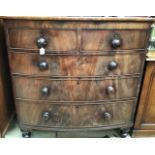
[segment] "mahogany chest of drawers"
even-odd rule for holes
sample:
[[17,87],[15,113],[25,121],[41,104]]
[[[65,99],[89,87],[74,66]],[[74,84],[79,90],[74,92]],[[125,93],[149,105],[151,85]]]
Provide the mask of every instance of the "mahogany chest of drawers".
[[150,26],[151,22],[137,21],[132,20],[126,21],[116,20],[100,20],[88,18],[77,18],[67,17],[69,18],[34,19],[4,19],[10,67],[16,104],[16,109],[20,127],[23,132],[23,137],[30,137],[30,131],[35,130],[64,131],[88,131],[112,129],[121,129],[122,136],[125,136],[127,131],[133,126],[133,122],[140,86],[149,34]]

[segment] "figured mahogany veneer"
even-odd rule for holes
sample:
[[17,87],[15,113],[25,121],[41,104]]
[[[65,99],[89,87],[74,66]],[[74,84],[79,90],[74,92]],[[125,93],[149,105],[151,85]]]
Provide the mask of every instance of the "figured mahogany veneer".
[[[71,79],[73,80],[65,79],[61,80],[57,79],[31,79],[27,77],[26,78],[18,77],[13,77],[14,89],[15,94],[16,98],[25,99],[41,100],[60,101],[95,101],[102,100],[119,99],[137,97],[137,89],[139,77],[126,78],[104,79],[90,79],[85,80]],[[42,90],[46,86],[48,90],[47,94],[43,93]],[[108,91],[108,87],[110,87],[110,86],[114,89],[113,92]]]
[[[82,18],[78,20],[71,18],[60,20],[44,19],[46,20],[18,19],[19,20],[4,18],[9,60],[16,101],[16,108],[20,126],[23,131],[30,131],[34,129],[45,130],[63,131],[88,130],[100,130],[120,128],[125,129],[132,127],[137,101],[143,69],[151,22],[150,21],[136,20],[126,21],[122,20],[95,20],[90,18],[90,20]],[[39,50],[41,54],[45,52],[45,55],[39,55]],[[29,137],[27,132],[23,134]]]
[[[28,54],[23,52],[19,53],[20,52],[15,53],[11,51],[9,54],[10,66],[13,74],[16,75],[27,75],[44,76],[48,77],[59,76],[72,76],[76,77],[99,76],[110,76],[134,74],[140,74],[142,70],[142,65],[145,58],[145,53],[141,51],[135,52],[137,51],[127,51],[129,52],[123,54],[121,53],[116,53],[114,52],[110,54],[102,55],[67,55],[61,56],[63,55],[46,55],[42,57],[41,57],[37,54],[32,53]],[[47,62],[48,68],[40,69],[39,64],[43,62]],[[112,69],[109,66],[112,61],[116,62],[117,66],[116,68]],[[19,63],[23,63],[20,66]],[[136,61],[136,66],[135,64]]]
[[[73,105],[70,103],[67,104],[63,103],[61,105],[55,104],[48,104],[44,101],[45,102],[36,103],[38,102],[32,102],[30,105],[29,102],[21,101],[17,101],[17,109],[19,116],[19,121],[23,123],[21,124],[32,126],[45,127],[54,128],[59,128],[60,130],[67,129],[77,129],[81,128],[81,130],[84,128],[95,128],[99,127],[100,128],[106,126],[122,125],[124,124],[129,125],[132,118],[132,107],[135,103],[132,101],[119,102],[113,103],[107,102],[106,104],[100,103],[91,104],[85,105],[86,104],[80,105]],[[48,113],[48,116],[44,116],[45,112]],[[105,113],[109,113],[109,117],[107,114],[107,118]]]
[[[81,52],[84,51],[92,52],[93,51],[101,51],[110,50],[114,49],[111,46],[110,42],[114,35],[119,35],[120,39],[122,39],[122,46],[118,49],[144,49],[146,45],[147,33],[145,30],[91,30],[76,30],[68,29],[64,30],[60,29],[37,29],[38,30],[33,29],[29,29],[11,28],[12,29],[8,29],[8,41],[10,49],[20,49],[37,50],[38,48],[36,44],[36,39],[42,35],[47,39],[48,44],[46,48],[49,51],[53,51],[51,50],[58,51],[78,51],[79,49],[79,44],[81,44]],[[80,43],[79,40],[79,36],[80,38]]]
[[21,29],[9,29],[8,31],[10,47],[12,49],[16,48],[23,49],[23,48],[30,49],[38,49],[36,43],[36,39],[43,33],[48,42],[47,50],[76,50],[77,48],[77,38],[76,31],[72,30],[37,30],[33,30],[25,29],[27,30]]
[[94,30],[96,31],[88,30],[82,31],[82,44],[81,49],[85,51],[97,51],[112,50],[111,43],[110,43],[114,35],[118,35],[122,41],[121,46],[116,50],[121,49],[125,50],[132,49],[144,49],[146,45],[146,41],[147,37],[146,36],[147,34],[145,30],[144,31],[134,30],[115,30],[115,29],[110,31],[104,30]]

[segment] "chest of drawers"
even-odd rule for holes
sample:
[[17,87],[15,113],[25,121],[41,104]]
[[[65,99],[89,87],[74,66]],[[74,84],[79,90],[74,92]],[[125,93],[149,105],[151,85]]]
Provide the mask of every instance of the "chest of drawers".
[[16,109],[20,127],[23,132],[23,137],[29,137],[32,130],[67,131],[82,131],[114,129],[121,129],[122,136],[125,136],[125,131],[129,131],[133,124],[134,115],[137,102],[144,63],[147,44],[149,36],[149,31],[151,22],[131,20],[108,20],[105,18],[83,18],[65,17],[67,18],[23,19],[4,19],[8,53],[16,103]]

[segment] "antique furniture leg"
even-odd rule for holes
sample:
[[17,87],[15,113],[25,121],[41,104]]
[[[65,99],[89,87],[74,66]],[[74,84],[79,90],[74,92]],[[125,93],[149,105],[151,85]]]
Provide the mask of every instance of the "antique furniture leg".
[[120,129],[119,133],[121,138],[127,138],[125,137],[129,136],[130,128],[125,128],[127,129]]
[[21,130],[22,132],[22,137],[25,138],[31,138],[32,133],[30,132],[32,131],[25,130]]

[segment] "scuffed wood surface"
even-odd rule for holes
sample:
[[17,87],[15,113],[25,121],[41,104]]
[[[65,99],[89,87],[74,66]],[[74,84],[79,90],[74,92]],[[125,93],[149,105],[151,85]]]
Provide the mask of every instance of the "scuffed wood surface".
[[[62,80],[56,79],[57,80],[51,79],[37,79],[25,78],[19,77],[21,78],[14,77],[13,79],[16,98],[27,99],[41,100],[60,101],[95,101],[102,100],[119,99],[135,97],[137,96],[138,77],[133,78],[124,78],[102,79],[76,80],[66,79]],[[43,95],[40,90],[44,87],[48,87],[50,91],[48,95]],[[110,93],[107,92],[107,90],[108,86],[112,86],[114,88],[114,92]]]
[[[130,51],[127,53],[123,52],[123,51],[117,54],[116,53],[103,55],[70,55],[66,56],[58,55],[46,55],[42,58],[36,53],[23,53],[10,51],[9,54],[10,65],[12,72],[13,75],[23,75],[44,76],[48,77],[59,76],[75,77],[102,76],[114,76],[123,75],[136,74],[140,74],[142,70],[142,63],[145,59],[145,53],[140,52]],[[41,62],[44,61],[48,63],[48,69],[43,70],[41,71],[38,66],[40,62]],[[116,69],[110,70],[109,68],[109,64],[111,61],[115,61],[118,65]],[[135,64],[136,61],[136,66]],[[21,65],[18,64],[20,63]]]
[[29,20],[59,20],[57,21],[62,20],[72,20],[79,21],[77,20],[84,21],[91,21],[89,20],[96,21],[155,21],[155,19],[154,18],[150,18],[146,16],[145,18],[145,16],[141,17],[136,17],[132,16],[128,17],[127,16],[121,17],[117,16],[119,17],[113,17],[99,16],[93,17],[95,16],[0,16],[0,18],[5,19],[18,19],[22,20],[20,19]]
[[[17,101],[17,108],[19,120],[23,124],[31,125],[35,126],[44,127],[55,127],[64,129],[67,128],[84,128],[88,127],[90,128],[97,127],[114,125],[126,123],[126,124],[130,122],[132,109],[133,107],[134,101],[129,101],[114,103],[110,103],[98,105],[99,104],[93,105],[83,105],[79,106],[65,105],[58,105],[48,104],[45,102],[43,102],[39,104],[29,104],[23,101]],[[50,115],[48,120],[44,120],[43,115],[44,112],[49,112]],[[104,113],[107,112],[111,114],[111,119],[107,120],[104,117]]]
[[[35,129],[58,130],[82,128],[83,129],[104,129],[111,129],[119,127],[131,127],[133,121],[137,99],[140,87],[140,82],[142,75],[147,44],[148,42],[150,26],[152,22],[151,19],[143,18],[128,18],[82,17],[64,17],[32,18],[25,17],[16,19],[17,18],[4,18],[5,28],[9,58],[17,110],[20,125],[22,129]],[[39,56],[39,49],[36,44],[36,39],[41,36],[47,38],[48,44],[46,47],[46,54],[43,56]],[[38,62],[45,59],[50,67],[46,70],[42,71],[38,69]],[[109,61],[116,61],[119,67],[112,71],[107,68]],[[114,49],[111,40],[117,36],[121,43],[119,47]],[[43,120],[42,114],[47,111],[51,115],[48,121]],[[44,86],[50,89],[49,93],[45,95],[40,91]],[[110,120],[105,120],[104,116],[104,112],[108,112],[111,116]],[[107,89],[110,85],[112,88],[112,93],[108,93]]]

